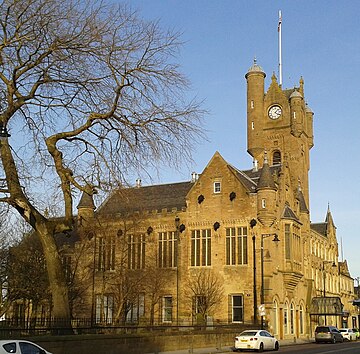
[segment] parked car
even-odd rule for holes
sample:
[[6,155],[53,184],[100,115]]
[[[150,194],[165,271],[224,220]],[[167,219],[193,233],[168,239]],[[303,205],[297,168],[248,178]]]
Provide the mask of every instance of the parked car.
[[0,340],[0,354],[7,354],[11,353],[16,354],[52,354],[44,349],[38,345],[32,342],[24,340]]
[[343,342],[344,339],[340,331],[334,326],[317,326],[315,330],[315,343],[326,342],[334,343],[339,342]]
[[233,351],[254,350],[261,352],[265,350],[279,350],[280,345],[278,340],[266,330],[245,330],[235,337],[235,343]]
[[358,340],[360,336],[360,332],[359,329],[355,328],[352,328],[352,329],[356,335],[356,337]]
[[352,341],[357,339],[356,334],[351,328],[340,328],[339,330],[341,333],[344,339],[345,340]]

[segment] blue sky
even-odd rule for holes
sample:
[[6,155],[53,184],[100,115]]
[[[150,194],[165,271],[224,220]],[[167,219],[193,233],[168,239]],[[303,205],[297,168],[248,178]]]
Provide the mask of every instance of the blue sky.
[[315,145],[311,151],[310,190],[311,221],[320,223],[325,219],[328,203],[336,225],[339,244],[344,245],[339,256],[347,260],[352,277],[360,276],[360,261],[358,221],[360,217],[360,163],[359,159],[360,147],[360,79],[360,28],[358,24],[360,1],[340,0],[295,1],[247,0],[130,0],[130,5],[139,11],[141,16],[148,19],[159,19],[162,26],[181,31],[184,44],[179,59],[183,71],[192,83],[192,94],[204,100],[204,106],[210,113],[206,116],[205,127],[208,131],[208,141],[201,142],[193,155],[194,163],[190,168],[180,172],[164,169],[158,182],[171,182],[188,180],[192,170],[201,173],[215,151],[219,151],[226,160],[240,169],[250,169],[253,163],[246,151],[246,83],[244,75],[252,64],[254,56],[267,74],[266,83],[267,89],[273,72],[278,73],[278,10],[282,11],[283,88],[298,86],[300,77],[304,78],[305,97],[314,114],[314,137]]

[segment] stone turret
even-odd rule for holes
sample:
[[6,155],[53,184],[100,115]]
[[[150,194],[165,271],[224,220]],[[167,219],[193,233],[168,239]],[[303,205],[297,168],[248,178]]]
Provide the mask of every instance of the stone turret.
[[263,166],[257,186],[257,217],[261,224],[265,226],[271,226],[274,222],[276,218],[276,194],[277,188],[270,168],[268,162],[267,155],[265,151],[264,157],[264,161]]
[[248,147],[248,152],[253,158],[257,159],[261,152],[262,153],[264,148],[261,144],[262,139],[258,139],[261,134],[262,136],[263,126],[264,102],[264,84],[266,75],[261,67],[256,63],[256,59],[254,59],[254,64],[250,68],[245,76],[247,83],[247,125]]
[[90,193],[83,192],[81,198],[77,207],[78,211],[78,222],[80,226],[84,226],[89,223],[94,219],[94,210],[96,209],[93,198],[93,194],[88,194]]

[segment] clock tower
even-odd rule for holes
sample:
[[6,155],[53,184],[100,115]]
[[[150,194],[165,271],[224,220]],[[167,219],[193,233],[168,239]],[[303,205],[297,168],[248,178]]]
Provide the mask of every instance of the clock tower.
[[281,165],[289,168],[292,186],[301,186],[307,206],[309,202],[308,173],[310,166],[309,152],[313,145],[313,114],[306,104],[304,97],[304,81],[300,77],[299,86],[291,89],[283,89],[278,83],[275,74],[272,74],[270,88],[265,92],[264,87],[266,75],[260,66],[255,61],[245,76],[247,81],[247,127],[248,153],[257,161],[257,165],[261,168],[264,162],[264,155],[266,151],[270,166]]

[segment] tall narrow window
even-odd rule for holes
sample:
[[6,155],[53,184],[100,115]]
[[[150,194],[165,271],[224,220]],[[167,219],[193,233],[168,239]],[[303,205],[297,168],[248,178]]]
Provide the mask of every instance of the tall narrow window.
[[[240,227],[236,228],[234,227],[232,228],[226,228],[226,265],[243,265],[248,263],[248,254],[247,233],[247,227]],[[235,232],[236,229],[237,235]]]
[[285,257],[286,259],[290,259],[291,257],[291,237],[290,224],[285,224]]
[[163,317],[163,322],[171,322],[172,320],[172,308],[173,300],[171,296],[166,296],[164,297],[163,298],[163,314],[162,319]]
[[137,323],[142,316],[144,315],[145,311],[144,312],[145,306],[145,298],[144,294],[139,294],[139,296],[132,302],[128,302],[126,306],[128,310],[126,318],[126,321],[130,323]]
[[266,207],[266,199],[262,199],[261,202],[261,206],[264,210]]
[[232,322],[234,323],[243,322],[244,320],[244,311],[243,296],[241,295],[234,295],[231,297],[232,301]]
[[176,232],[160,232],[158,235],[158,264],[160,268],[173,267],[177,267],[177,247]]
[[292,302],[290,305],[290,333],[293,334],[294,334],[295,317],[293,316],[295,316],[294,311],[294,306]]
[[102,323],[111,324],[113,320],[114,303],[114,299],[113,295],[96,295],[96,323]]
[[128,268],[131,269],[143,269],[145,266],[145,249],[146,245],[145,241],[145,237],[144,233],[139,235],[129,235],[128,238]]
[[106,237],[99,237],[96,239],[97,247],[97,256],[96,267],[98,271],[115,270],[115,249],[116,251],[115,236],[108,236]]
[[288,310],[289,312],[288,304],[289,303],[285,302],[284,309],[284,333],[287,334],[289,333],[288,322]]
[[203,230],[192,230],[191,237],[191,266],[211,266],[211,229],[205,229]]
[[278,328],[279,312],[278,314],[279,309],[278,304],[276,300],[274,300],[273,305],[272,317],[273,327],[273,334],[278,334]]
[[299,326],[300,334],[303,334],[304,332],[304,310],[303,305],[300,305],[299,318]]

